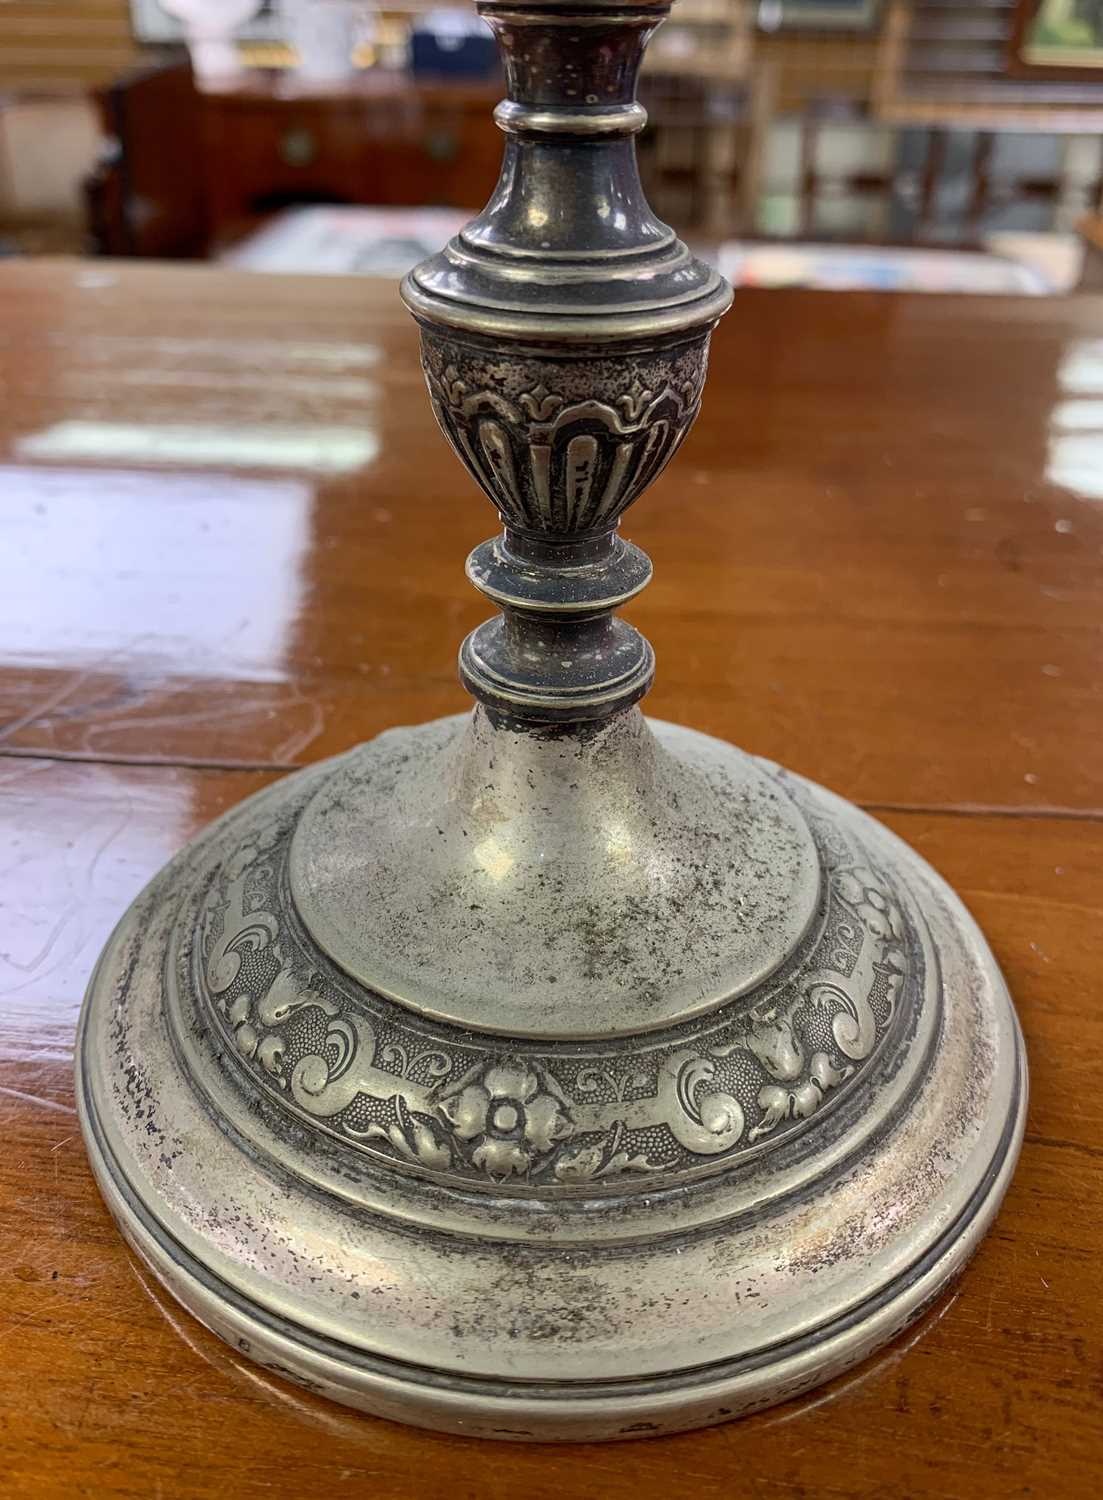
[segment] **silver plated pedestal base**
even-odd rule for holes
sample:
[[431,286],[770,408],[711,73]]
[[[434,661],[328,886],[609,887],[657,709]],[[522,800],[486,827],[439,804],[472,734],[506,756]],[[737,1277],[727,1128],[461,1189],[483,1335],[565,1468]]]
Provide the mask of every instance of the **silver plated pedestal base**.
[[853,1365],[916,1318],[962,1267],[992,1219],[1012,1172],[1024,1126],[1025,1068],[1019,1029],[999,970],[970,916],[942,879],[885,828],[828,792],[698,733],[646,720],[634,708],[587,735],[534,735],[489,727],[482,713],[395,732],[276,785],[223,817],[160,874],[121,921],[91,981],[81,1025],[79,1095],[82,1124],[101,1190],[132,1246],[182,1304],[241,1353],[305,1387],[376,1414],[462,1434],[539,1440],[627,1438],[713,1424],[793,1396]]

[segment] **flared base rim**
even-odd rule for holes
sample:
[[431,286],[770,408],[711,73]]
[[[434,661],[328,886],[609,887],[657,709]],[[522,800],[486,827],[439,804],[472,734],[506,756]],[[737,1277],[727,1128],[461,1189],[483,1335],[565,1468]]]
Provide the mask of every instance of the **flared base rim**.
[[[277,860],[255,829],[289,817],[339,765],[314,767],[243,804],[181,853],[135,902],[103,953],[89,986],[78,1036],[78,1106],[88,1150],[103,1195],[129,1243],[179,1302],[241,1354],[305,1388],[370,1413],[452,1433],[535,1441],[626,1439],[707,1426],[789,1399],[845,1371],[914,1322],[962,1268],[994,1217],[1016,1163],[1025,1121],[1026,1064],[1021,1034],[1001,972],[967,911],[943,880],[891,832],[825,790],[769,767],[836,851],[832,888],[843,880],[852,951],[817,937],[798,987],[809,1005],[803,1037],[779,1048],[776,1004],[736,1001],[695,1053],[683,1040],[640,1039],[669,1059],[653,1078],[693,1077],[681,1100],[699,1119],[669,1116],[700,1164],[690,1175],[635,1158],[648,1172],[562,1191],[545,1171],[528,1181],[469,1183],[470,1160],[453,1155],[444,1174],[377,1153],[290,1108],[295,1087],[327,1051],[323,1020],[313,1054],[296,1070],[273,1048],[268,1104],[259,1090],[255,1036],[240,1057],[208,1012],[181,1009],[179,976],[215,963],[230,929],[194,912],[219,910],[220,870],[254,869],[270,880]],[[736,1075],[717,1071],[732,1056],[745,1070],[753,1044],[766,1067],[755,1128],[730,1094]],[[257,875],[234,928],[262,950],[274,935]],[[879,987],[869,1003],[858,988],[840,1011],[830,963]],[[611,1109],[623,1119],[653,1119],[651,1095],[637,1093]],[[835,1070],[815,1072],[814,1046],[830,1046],[832,1015],[842,1050]],[[421,1122],[452,1118],[423,1088]],[[576,1091],[548,1114],[583,1121]],[[357,1061],[363,1088],[397,1081]],[[718,1155],[707,1121],[737,1142],[730,1155]],[[407,1113],[405,1137],[392,1136],[408,1153],[418,1120]],[[308,1004],[346,1024],[316,989]],[[257,1014],[254,984],[233,1015]],[[876,894],[879,869],[902,909]],[[377,1125],[359,1130],[367,1146],[386,1132]]]
[[903,1333],[934,1305],[961,1272],[993,1222],[1014,1171],[1022,1142],[1026,1109],[1026,1060],[1020,1030],[1015,1022],[1015,1101],[996,1155],[967,1210],[904,1276],[871,1291],[867,1299],[836,1322],[752,1355],[655,1378],[618,1381],[524,1383],[461,1376],[375,1356],[309,1332],[245,1299],[164,1232],[120,1177],[98,1127],[96,1107],[78,1065],[78,1109],[97,1184],[126,1241],[172,1296],[193,1316],[237,1352],[297,1386],[373,1416],[450,1434],[506,1441],[551,1442],[620,1441],[660,1436],[717,1425],[795,1398],[839,1376]]

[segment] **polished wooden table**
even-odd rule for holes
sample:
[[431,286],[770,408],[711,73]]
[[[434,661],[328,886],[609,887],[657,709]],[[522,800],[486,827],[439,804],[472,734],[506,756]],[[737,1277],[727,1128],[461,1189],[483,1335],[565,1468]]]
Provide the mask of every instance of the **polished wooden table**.
[[92,1184],[73,1111],[72,1040],[83,984],[111,924],[148,877],[202,823],[283,773],[388,727],[460,709],[454,650],[486,608],[462,577],[465,551],[492,531],[492,516],[435,431],[417,365],[414,331],[389,282],[262,277],[186,268],[55,262],[0,267],[0,1203],[0,1494],[23,1497],[521,1496],[528,1500],[600,1496],[899,1497],[1077,1496],[1097,1493],[1103,1462],[1103,302],[746,292],[718,333],[705,410],[693,439],[626,527],[656,558],[656,580],[631,611],[658,649],[659,675],[649,706],[826,782],[882,817],[952,880],[987,931],[1020,1005],[1034,1076],[1026,1147],[1002,1215],[961,1282],[913,1333],[852,1374],[801,1402],[704,1434],[600,1448],[485,1446],[347,1414],[246,1365],[164,1297],[122,1246]]

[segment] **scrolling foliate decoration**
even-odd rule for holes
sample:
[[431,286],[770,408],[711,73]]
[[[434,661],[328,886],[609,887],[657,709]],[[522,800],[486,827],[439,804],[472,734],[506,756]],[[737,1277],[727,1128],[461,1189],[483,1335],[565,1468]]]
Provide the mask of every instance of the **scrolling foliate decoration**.
[[221,1029],[242,1064],[282,1103],[361,1150],[453,1180],[554,1189],[593,1182],[645,1182],[732,1162],[764,1140],[798,1128],[852,1082],[877,1054],[901,1011],[906,986],[914,996],[922,981],[920,951],[899,895],[852,842],[831,829],[832,844],[822,844],[827,890],[815,931],[789,965],[752,995],[738,1018],[695,1022],[619,1050],[556,1046],[519,1050],[411,1016],[381,996],[347,995],[337,970],[307,960],[305,945],[278,898],[290,825],[285,822],[254,835],[209,888],[201,907],[199,940],[181,978],[199,1014]]

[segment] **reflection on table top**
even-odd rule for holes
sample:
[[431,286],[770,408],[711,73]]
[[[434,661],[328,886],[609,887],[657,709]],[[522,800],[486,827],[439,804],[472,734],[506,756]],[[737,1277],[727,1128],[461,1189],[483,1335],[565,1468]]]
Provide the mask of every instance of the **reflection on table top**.
[[197,827],[270,779],[389,727],[461,709],[453,653],[486,608],[463,580],[462,559],[494,519],[436,433],[417,367],[415,332],[388,282],[262,277],[197,268],[55,262],[0,267],[0,991],[1,1267],[0,1466],[17,1495],[196,1496],[317,1493],[565,1495],[671,1493],[844,1496],[1080,1493],[1103,1472],[1100,1347],[1103,1316],[1099,960],[1103,875],[1103,301],[743,293],[718,333],[703,417],[681,457],[625,524],[658,569],[631,614],[657,647],[660,677],[647,706],[790,765],[875,810],[951,879],[987,930],[1020,1005],[1035,1075],[1027,1147],[1003,1215],[961,1284],[912,1338],[814,1397],[724,1430],[608,1449],[485,1447],[351,1416],[248,1368],[160,1295],[121,1245],[92,1185],[73,1116],[71,1041],[82,989],[101,942],[132,894]]

